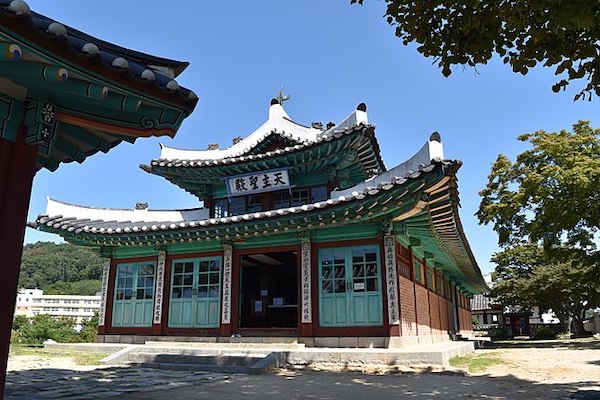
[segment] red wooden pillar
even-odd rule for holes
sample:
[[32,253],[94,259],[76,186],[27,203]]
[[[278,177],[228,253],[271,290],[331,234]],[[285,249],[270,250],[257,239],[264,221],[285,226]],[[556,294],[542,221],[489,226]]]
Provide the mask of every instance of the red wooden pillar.
[[18,282],[25,227],[30,198],[32,183],[35,172],[35,166],[37,151],[37,147],[25,144],[24,133],[20,132],[16,143],[0,138],[0,256],[2,260],[0,267],[0,336],[0,399],[3,399],[8,355],[12,323],[18,286]]

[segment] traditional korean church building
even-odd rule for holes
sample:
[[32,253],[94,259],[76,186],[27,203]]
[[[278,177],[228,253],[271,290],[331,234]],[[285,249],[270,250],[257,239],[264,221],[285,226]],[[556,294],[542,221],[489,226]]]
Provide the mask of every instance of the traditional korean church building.
[[362,103],[341,123],[302,125],[288,117],[279,99],[271,101],[268,120],[245,138],[234,138],[232,146],[223,150],[212,144],[208,150],[183,150],[162,146],[160,157],[140,168],[164,178],[197,197],[204,207],[181,210],[152,210],[139,202],[134,209],[107,209],[73,205],[49,199],[46,214],[39,216],[34,224],[38,229],[59,234],[71,243],[100,248],[105,261],[99,335],[101,341],[142,342],[152,336],[175,336],[187,340],[231,341],[231,337],[294,337],[308,345],[393,347],[448,339],[454,334],[467,334],[471,329],[469,298],[487,288],[461,226],[456,174],[462,162],[445,158],[439,133],[432,134],[421,149],[403,163],[387,170],[381,157],[374,126],[368,123],[366,106]]

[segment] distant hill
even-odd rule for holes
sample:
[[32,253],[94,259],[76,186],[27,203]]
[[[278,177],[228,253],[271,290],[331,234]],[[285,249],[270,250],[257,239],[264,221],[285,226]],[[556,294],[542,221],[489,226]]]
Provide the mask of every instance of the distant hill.
[[94,250],[70,244],[58,244],[50,242],[39,242],[32,244],[24,245],[19,280],[19,288],[38,288],[44,290],[44,294],[93,295],[101,289],[102,266],[104,261]]

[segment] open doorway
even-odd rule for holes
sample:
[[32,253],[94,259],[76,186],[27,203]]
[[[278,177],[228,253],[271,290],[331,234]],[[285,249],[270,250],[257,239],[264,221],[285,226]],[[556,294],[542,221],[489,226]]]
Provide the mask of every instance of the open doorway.
[[244,328],[296,328],[298,324],[298,304],[297,251],[285,251],[242,255],[240,262],[241,267],[240,282],[240,309],[239,327]]

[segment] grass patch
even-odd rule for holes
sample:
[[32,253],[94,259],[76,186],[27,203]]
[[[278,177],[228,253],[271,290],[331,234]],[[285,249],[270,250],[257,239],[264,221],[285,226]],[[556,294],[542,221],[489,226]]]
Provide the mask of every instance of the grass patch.
[[78,351],[56,348],[50,348],[26,346],[15,345],[11,345],[9,353],[10,356],[34,356],[44,358],[68,358],[73,360],[78,365],[99,365],[101,360],[112,353],[104,353],[88,352],[84,350]]
[[504,362],[497,354],[493,353],[479,354],[475,353],[455,357],[450,360],[450,364],[452,367],[465,368],[471,373],[477,373],[485,371],[489,367],[500,364],[503,364]]

